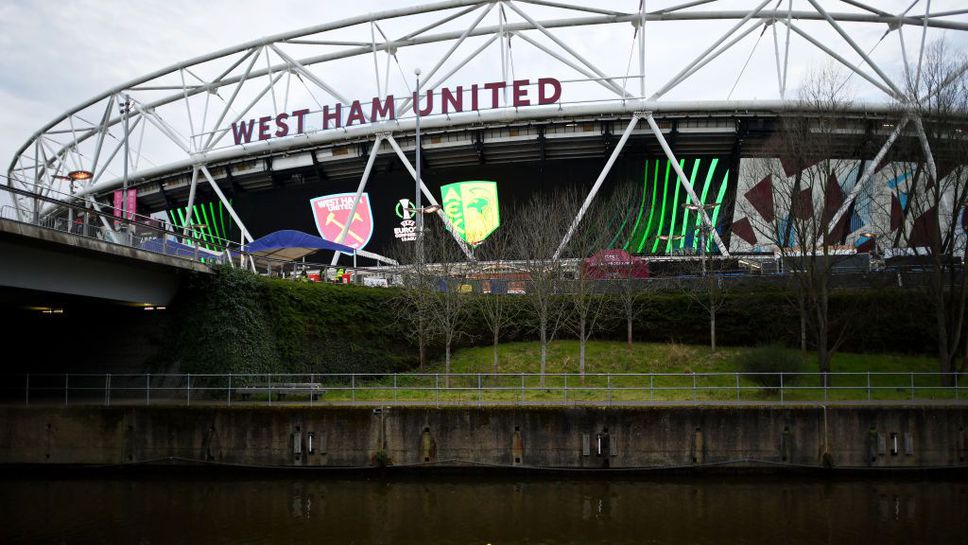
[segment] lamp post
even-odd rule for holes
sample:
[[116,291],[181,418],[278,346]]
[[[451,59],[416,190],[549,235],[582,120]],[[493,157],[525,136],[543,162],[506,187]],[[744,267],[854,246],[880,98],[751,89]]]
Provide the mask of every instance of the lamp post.
[[864,237],[873,241],[873,248],[871,253],[877,255],[877,234],[872,232],[863,232],[860,236]]
[[682,239],[684,237],[681,235],[659,235],[656,237],[660,240],[668,242],[669,241],[670,241],[674,242]]
[[871,264],[875,266],[875,270],[881,269],[879,263],[874,263],[874,261],[879,259],[878,249],[877,242],[878,233],[870,232],[865,232],[860,235],[871,240],[873,243],[872,251],[869,252],[870,256]]
[[[414,104],[414,108],[416,121],[415,138],[416,145],[415,158],[416,162],[415,173],[415,203],[414,208],[417,210],[422,210],[421,199],[421,167],[420,102],[421,91],[420,90],[420,77],[421,71],[419,67],[414,70],[416,78],[416,99]],[[423,213],[417,214],[416,223],[417,235],[416,240],[417,266],[419,267],[422,263],[423,253],[422,249],[423,227]]]
[[[131,101],[128,95],[122,95],[119,104],[119,109],[123,119],[123,129],[124,133],[123,138],[124,147],[123,168],[122,193],[122,211],[121,216],[123,220],[127,220],[128,182],[128,171],[130,158],[129,153],[129,114],[131,105]],[[123,221],[119,225],[127,234],[127,224]]]
[[[53,178],[58,179],[67,180],[70,182],[69,189],[70,198],[69,199],[70,204],[73,205],[73,200],[75,191],[75,182],[88,180],[93,177],[93,173],[86,170],[76,170],[69,172],[66,176],[60,175],[54,175]],[[74,213],[73,206],[69,206],[68,209],[68,230],[71,231],[74,219]]]
[[[706,267],[706,252],[705,254],[706,239],[708,232],[712,230],[712,225],[707,225],[705,221],[701,221],[698,229],[700,236],[699,246],[700,250],[701,266],[701,272],[702,276],[706,276],[707,272]],[[719,206],[719,203],[699,204],[688,203],[682,206],[687,210],[691,210],[697,213],[702,210],[712,210]]]
[[441,205],[430,205],[419,208],[413,207],[415,208],[407,207],[402,209],[415,215],[422,214],[424,215],[436,213],[437,211],[441,209]]

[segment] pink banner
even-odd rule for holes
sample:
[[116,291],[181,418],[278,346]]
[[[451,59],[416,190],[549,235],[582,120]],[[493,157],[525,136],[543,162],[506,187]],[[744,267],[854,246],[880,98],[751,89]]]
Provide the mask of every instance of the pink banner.
[[[128,189],[126,197],[127,195],[126,213],[126,218],[130,220],[134,219],[137,212],[137,190],[133,189]],[[123,190],[117,190],[113,192],[113,198],[114,216],[120,218],[122,214],[123,203],[122,198]]]

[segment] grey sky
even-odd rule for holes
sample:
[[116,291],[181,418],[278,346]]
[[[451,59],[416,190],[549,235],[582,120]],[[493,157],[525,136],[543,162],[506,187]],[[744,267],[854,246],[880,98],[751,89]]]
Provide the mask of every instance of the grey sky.
[[[374,11],[415,4],[403,0],[307,1],[268,2],[253,0],[141,0],[137,1],[55,0],[33,2],[10,0],[0,5],[0,47],[5,52],[0,58],[0,159],[4,171],[15,150],[40,126],[78,103],[113,86],[174,63],[255,38]],[[656,23],[648,28],[649,65],[647,72],[661,79],[671,76],[683,63],[697,54],[734,22]],[[710,65],[669,98],[723,98],[756,43],[756,34],[742,41],[721,65]],[[631,28],[612,25],[561,33],[580,51],[616,50],[607,68],[624,75],[631,42]],[[776,98],[776,79],[772,40],[768,32],[757,46],[744,79],[733,98]],[[856,36],[864,49],[877,45],[874,55],[892,75],[900,72],[899,44],[895,34],[876,44],[884,29],[870,29]],[[791,81],[796,83],[809,68],[828,62],[822,54],[795,39],[791,56]],[[352,70],[329,75],[331,81],[350,90],[350,96],[372,96],[372,64],[368,72]],[[521,62],[534,77],[556,62],[522,50]],[[696,9],[747,9],[757,1],[722,0]],[[634,12],[639,0],[596,1],[594,5]],[[869,0],[879,8],[894,12],[905,9],[912,0]],[[932,11],[963,8],[963,0],[932,1]],[[822,3],[831,10],[856,12],[855,8],[841,2],[826,0]],[[649,0],[648,10],[679,4],[682,0]],[[840,40],[830,28],[817,31],[824,41]],[[952,31],[945,34],[959,46],[965,41]],[[795,9],[812,9],[805,0],[795,0]],[[433,61],[409,58],[410,66]],[[859,88],[861,96],[873,96],[870,89]],[[528,10],[540,15],[542,7],[526,6]],[[923,0],[911,13],[924,12]],[[916,41],[914,34],[908,34],[909,44]],[[479,64],[468,70],[485,70]],[[357,40],[369,40],[369,36],[356,36]]]

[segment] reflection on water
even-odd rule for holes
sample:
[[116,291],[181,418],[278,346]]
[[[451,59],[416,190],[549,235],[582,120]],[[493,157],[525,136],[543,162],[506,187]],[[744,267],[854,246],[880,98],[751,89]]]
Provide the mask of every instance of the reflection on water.
[[543,543],[552,544],[627,543],[684,544],[877,543],[965,543],[968,538],[968,482],[895,480],[890,475],[877,480],[820,481],[798,478],[696,476],[645,480],[555,480],[545,479],[408,477],[404,479],[259,478],[238,475],[219,479],[150,478],[0,481],[0,543],[226,543],[429,544],[478,544]]

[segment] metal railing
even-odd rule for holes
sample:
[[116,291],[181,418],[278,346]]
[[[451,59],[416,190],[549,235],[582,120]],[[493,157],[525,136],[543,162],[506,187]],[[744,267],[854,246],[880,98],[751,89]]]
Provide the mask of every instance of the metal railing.
[[[0,193],[5,192],[12,197],[21,196],[59,205],[73,214],[28,218],[26,222],[18,215],[16,207],[11,205],[0,205],[0,218],[140,250],[198,262],[208,265],[229,265],[249,268],[259,273],[274,276],[294,277],[307,270],[318,270],[323,277],[331,277],[337,270],[350,271],[355,282],[360,282],[362,269],[345,266],[335,267],[328,264],[286,260],[247,253],[239,243],[157,219],[128,212],[126,218],[124,212],[107,204],[100,204],[95,208],[69,194],[52,190],[45,196],[17,188],[0,185]],[[366,270],[365,275],[382,276]]]
[[956,373],[904,372],[786,373],[721,372],[717,373],[592,373],[584,374],[538,373],[262,374],[23,374],[4,376],[0,390],[0,401],[8,405],[42,406],[61,405],[231,405],[235,404],[356,405],[643,405],[655,403],[777,403],[965,401],[963,378]]

